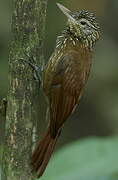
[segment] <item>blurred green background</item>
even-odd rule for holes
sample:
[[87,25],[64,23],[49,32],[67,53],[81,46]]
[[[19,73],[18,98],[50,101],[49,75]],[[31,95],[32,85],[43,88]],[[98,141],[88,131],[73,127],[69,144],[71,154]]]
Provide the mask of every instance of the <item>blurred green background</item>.
[[[101,38],[96,47],[94,52],[93,59],[93,64],[91,74],[88,82],[86,86],[84,94],[82,98],[79,106],[76,111],[69,119],[66,123],[61,137],[59,141],[59,147],[74,141],[79,142],[78,140],[83,138],[87,138],[91,136],[109,136],[118,135],[118,18],[118,0],[61,0],[57,2],[59,2],[67,7],[72,10],[77,10],[86,9],[94,12],[97,16],[99,20],[101,27]],[[8,78],[8,48],[10,33],[11,9],[11,3],[6,1],[0,2],[0,99],[6,96],[7,92]],[[66,22],[66,18],[64,16],[57,7],[56,4],[57,1],[53,0],[49,0],[48,3],[46,25],[46,30],[44,52],[45,58],[47,62],[55,46],[56,37],[60,34],[64,27]],[[103,175],[100,180],[112,180],[105,175],[105,179]],[[94,143],[100,140],[96,138],[94,142],[92,147],[97,147]],[[112,140],[111,138],[109,144],[108,150],[110,146],[113,147]],[[60,180],[65,180],[66,178],[60,176]],[[118,151],[118,145],[113,148]],[[67,146],[64,151],[66,151],[71,146]],[[77,177],[73,178],[72,176],[71,180],[79,179]],[[111,167],[114,162],[107,162],[106,164],[111,163]],[[66,161],[59,165],[63,167],[63,163],[66,163]],[[71,152],[70,153],[67,157],[72,156]],[[85,147],[89,149],[90,145]],[[116,138],[113,142],[117,142]],[[74,158],[76,160],[76,152]],[[108,155],[108,156],[112,157],[112,154]],[[114,180],[118,179],[118,178],[114,177]],[[60,158],[64,159],[63,158],[60,154]],[[118,168],[117,169],[117,173],[114,174],[118,174]],[[90,142],[93,142],[90,138]],[[78,149],[78,155],[79,153],[79,147]],[[40,123],[44,124],[42,121]],[[94,177],[93,179],[98,179]],[[102,141],[101,137],[100,141]],[[118,157],[117,160],[118,163]],[[57,162],[58,165],[58,159]],[[50,179],[53,180],[53,178]]]

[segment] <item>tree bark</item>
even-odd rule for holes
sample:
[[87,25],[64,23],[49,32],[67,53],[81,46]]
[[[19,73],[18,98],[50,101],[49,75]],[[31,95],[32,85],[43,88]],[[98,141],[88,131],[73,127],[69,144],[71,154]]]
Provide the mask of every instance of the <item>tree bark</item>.
[[5,124],[6,114],[6,110],[7,102],[4,98],[4,100],[1,100],[0,103],[0,180],[4,180],[4,178],[2,170],[2,160],[3,152],[4,144],[4,140],[5,136],[4,138],[5,132],[4,134],[5,128]]
[[34,81],[32,68],[27,64],[22,62],[21,59],[28,60],[33,57],[37,62],[38,64],[42,65],[44,61],[43,56],[43,45],[45,28],[45,24],[46,10],[47,0],[14,0],[13,5],[12,28],[12,38],[10,47],[9,64],[9,87],[7,108],[6,117],[6,129],[5,144],[3,160],[3,167],[5,174],[7,180],[31,180],[35,176],[31,173],[30,160],[31,153],[37,136],[37,120],[39,121],[40,117],[38,117],[40,99],[39,98],[39,84]]

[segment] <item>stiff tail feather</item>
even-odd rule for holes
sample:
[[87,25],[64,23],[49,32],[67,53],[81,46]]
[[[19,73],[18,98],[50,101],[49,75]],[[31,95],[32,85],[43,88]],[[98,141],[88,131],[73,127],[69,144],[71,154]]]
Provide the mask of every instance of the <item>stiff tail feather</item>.
[[54,137],[51,137],[50,132],[50,130],[48,129],[46,134],[39,143],[38,145],[34,151],[32,156],[31,163],[33,170],[33,171],[37,172],[38,178],[42,176],[50,159],[54,149],[56,143],[59,135],[60,133],[57,134],[56,137],[52,138]]

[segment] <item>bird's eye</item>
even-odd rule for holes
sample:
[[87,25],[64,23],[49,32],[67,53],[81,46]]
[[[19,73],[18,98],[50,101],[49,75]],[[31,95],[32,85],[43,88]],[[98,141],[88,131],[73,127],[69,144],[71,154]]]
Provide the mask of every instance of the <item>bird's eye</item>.
[[79,22],[81,23],[81,25],[85,26],[87,23],[84,21]]

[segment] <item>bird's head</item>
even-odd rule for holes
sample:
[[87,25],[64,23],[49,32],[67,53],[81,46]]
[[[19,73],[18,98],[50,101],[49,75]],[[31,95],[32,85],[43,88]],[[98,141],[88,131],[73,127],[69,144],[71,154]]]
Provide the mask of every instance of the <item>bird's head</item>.
[[71,11],[62,5],[58,3],[57,4],[57,5],[60,9],[66,16],[68,18],[68,22],[67,25],[70,31],[73,35],[74,36],[79,39],[83,41],[83,42],[87,41],[92,44],[93,42],[93,44],[99,39],[100,33],[100,29],[99,25],[96,20],[96,18],[94,14],[84,10],[80,11],[71,12]]

